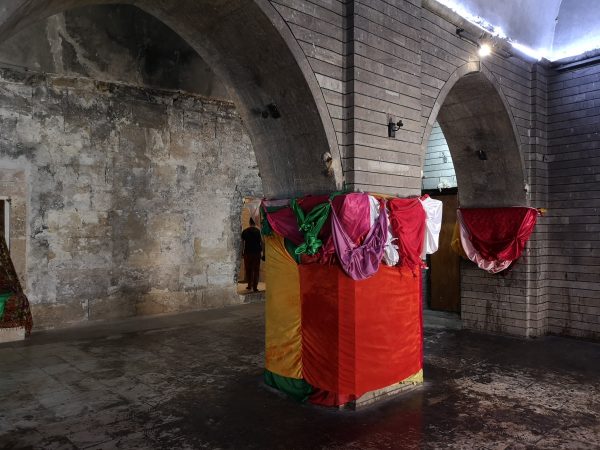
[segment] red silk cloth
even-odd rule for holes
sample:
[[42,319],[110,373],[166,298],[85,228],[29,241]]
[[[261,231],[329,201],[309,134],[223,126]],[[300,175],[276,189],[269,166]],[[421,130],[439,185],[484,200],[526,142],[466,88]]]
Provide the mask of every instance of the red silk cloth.
[[419,199],[420,198],[403,199],[396,198],[388,200],[388,205],[390,216],[390,222],[393,235],[398,238],[398,243],[400,259],[400,265],[409,267],[413,272],[415,268],[424,266],[421,257],[424,242],[426,227],[426,213]]
[[420,273],[416,277],[407,267],[396,267],[380,266],[379,271],[368,279],[356,281],[345,275],[339,267],[317,264],[299,265],[300,275],[302,314],[302,348],[303,378],[314,387],[334,394],[340,399],[356,396],[397,383],[418,372],[422,367],[422,331],[420,293]]
[[472,245],[483,258],[490,261],[513,261],[519,258],[536,224],[538,213],[537,209],[526,207],[507,207],[505,208],[460,208],[463,223],[467,229]]

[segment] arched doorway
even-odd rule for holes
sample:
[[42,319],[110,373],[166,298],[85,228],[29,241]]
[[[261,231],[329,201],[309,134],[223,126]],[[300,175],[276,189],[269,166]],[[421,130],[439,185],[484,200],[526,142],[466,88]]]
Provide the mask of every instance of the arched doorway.
[[[477,290],[476,285],[489,284],[490,280],[471,264],[460,260],[450,247],[455,223],[457,207],[484,207],[523,206],[527,204],[527,188],[523,161],[517,129],[508,104],[492,74],[478,63],[470,63],[456,70],[442,89],[428,121],[423,146],[424,153],[435,150],[444,158],[444,167],[452,169],[455,175],[439,173],[439,183],[434,187],[424,179],[424,191],[444,202],[444,215],[440,237],[440,249],[429,258],[429,271],[425,278],[427,282],[424,287],[426,306],[436,310],[470,314],[473,309],[477,294],[473,295],[470,291]],[[437,174],[425,167],[430,173],[424,173],[425,177]],[[432,135],[436,142],[429,142]]]
[[[334,190],[341,185],[342,176],[335,134],[321,93],[303,55],[280,16],[268,2],[125,2],[130,9],[141,10],[160,20],[192,46],[217,74],[238,107],[185,97],[185,93],[168,95],[154,102],[151,95],[125,87],[98,85],[109,93],[101,102],[87,101],[88,92],[77,91],[79,80],[64,81],[62,88],[51,90],[42,73],[40,95],[55,95],[53,106],[61,115],[64,103],[69,105],[68,120],[58,118],[58,127],[37,123],[53,116],[28,109],[23,115],[36,130],[51,130],[54,141],[77,142],[76,146],[58,144],[53,148],[27,132],[28,146],[1,147],[0,154],[12,163],[20,157],[35,179],[45,179],[27,194],[34,213],[22,221],[30,230],[20,230],[28,239],[22,250],[28,259],[28,288],[38,326],[58,326],[87,319],[99,319],[210,308],[238,302],[235,275],[239,261],[239,206],[231,206],[222,199],[241,199],[249,181],[225,169],[213,177],[222,160],[251,167],[252,186],[263,184],[248,194],[273,197]],[[98,152],[107,159],[112,159],[93,182],[100,186],[118,171],[119,195],[93,197],[96,192],[79,192],[68,182],[76,177],[82,152],[80,141],[65,132],[84,135],[86,143],[94,132],[94,147],[101,150],[113,138],[113,152]],[[10,2],[0,15],[0,42],[46,16],[75,7],[119,2],[77,1]],[[212,143],[213,151],[206,160],[203,146],[184,136],[176,143],[168,127],[184,122],[182,115],[201,117],[203,110],[219,111],[214,127],[204,127],[196,120],[194,133],[217,132],[219,127],[229,127],[223,138]],[[53,153],[60,158],[48,158],[48,164],[30,164],[36,152]],[[326,151],[332,155],[332,171],[325,171],[322,156]],[[46,175],[58,184],[61,173],[66,182],[58,188],[48,187]],[[103,203],[101,216],[87,209],[92,202]],[[99,94],[94,77],[80,82]],[[77,227],[61,222],[72,211]],[[22,192],[27,192],[28,174],[24,171]],[[59,91],[72,91],[71,101],[67,101]],[[85,209],[90,214],[83,221],[78,211]],[[126,120],[121,121],[120,111],[130,111]],[[256,164],[247,156],[253,146]],[[110,123],[100,131],[95,128],[106,120]],[[159,203],[152,200],[157,191],[162,198]],[[79,227],[82,235],[67,235]],[[99,229],[83,236],[95,224]],[[85,205],[75,204],[74,198],[82,199]],[[74,245],[65,253],[67,241]],[[97,250],[91,246],[97,236]],[[166,164],[154,164],[154,158]],[[156,179],[163,180],[157,189]]]
[[[281,16],[268,1],[218,0],[163,0],[113,1],[89,0],[13,0],[0,11],[0,42],[32,23],[56,13],[77,7],[102,3],[131,4],[151,14],[167,25],[188,42],[212,68],[225,84],[251,136],[263,184],[263,193],[269,197],[284,197],[298,194],[327,192],[341,187],[343,178],[340,154],[335,133],[321,91],[304,55]],[[326,151],[332,155],[331,171],[324,170],[323,155]]]

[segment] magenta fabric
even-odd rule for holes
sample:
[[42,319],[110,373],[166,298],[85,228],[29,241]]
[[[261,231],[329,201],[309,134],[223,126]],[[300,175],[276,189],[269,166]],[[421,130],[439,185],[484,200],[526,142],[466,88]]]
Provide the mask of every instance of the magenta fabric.
[[[368,194],[358,193],[352,193],[344,195],[336,196],[332,201],[332,209],[335,210],[337,217],[342,225],[348,236],[355,244],[360,244],[371,228],[370,219],[370,211],[369,198]],[[323,263],[332,263],[332,258],[336,252],[332,234],[330,233],[329,237],[325,242],[323,249],[318,262]]]
[[[345,273],[354,280],[362,280],[370,277],[378,271],[386,243],[388,223],[387,215],[385,213],[385,200],[380,200],[381,203],[380,214],[361,245],[356,244],[344,228],[334,208],[331,213],[332,236],[337,255],[341,266]],[[367,198],[367,208],[368,206],[368,196]]]

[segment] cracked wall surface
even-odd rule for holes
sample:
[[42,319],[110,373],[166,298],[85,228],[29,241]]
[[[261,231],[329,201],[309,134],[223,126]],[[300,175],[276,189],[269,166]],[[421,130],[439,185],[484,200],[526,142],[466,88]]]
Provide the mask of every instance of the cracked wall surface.
[[[22,73],[6,69],[0,71],[0,124],[0,167],[10,167],[26,176],[29,188],[26,262],[16,258],[17,266],[25,267],[26,287],[37,327],[52,327],[89,319],[101,319],[207,308],[239,301],[234,285],[239,263],[238,257],[240,218],[243,196],[261,196],[261,184],[250,140],[232,104],[198,96],[97,81],[89,79]],[[11,182],[10,174],[3,177],[3,182]]]

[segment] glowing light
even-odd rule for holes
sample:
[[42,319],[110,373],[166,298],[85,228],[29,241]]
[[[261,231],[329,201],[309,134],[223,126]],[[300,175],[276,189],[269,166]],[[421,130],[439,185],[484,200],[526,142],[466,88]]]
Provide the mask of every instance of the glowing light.
[[[507,36],[501,27],[490,23],[482,17],[471,12],[462,4],[461,0],[437,0],[437,2],[449,8],[460,16],[496,37],[507,40],[514,48],[527,55],[537,60],[545,58],[551,61],[556,61],[564,58],[581,55],[589,51],[600,49],[600,35],[596,34],[595,36],[585,39],[581,39],[575,43],[561,48],[552,50],[548,49],[533,49],[521,43],[513,41]],[[485,56],[480,53],[480,56]]]
[[481,58],[485,57],[491,54],[491,50],[492,50],[490,45],[485,43],[479,46],[479,48],[478,53]]
[[510,42],[512,47],[533,58],[540,60],[548,55],[548,51],[544,50],[535,50],[525,45],[521,44],[517,42]]

